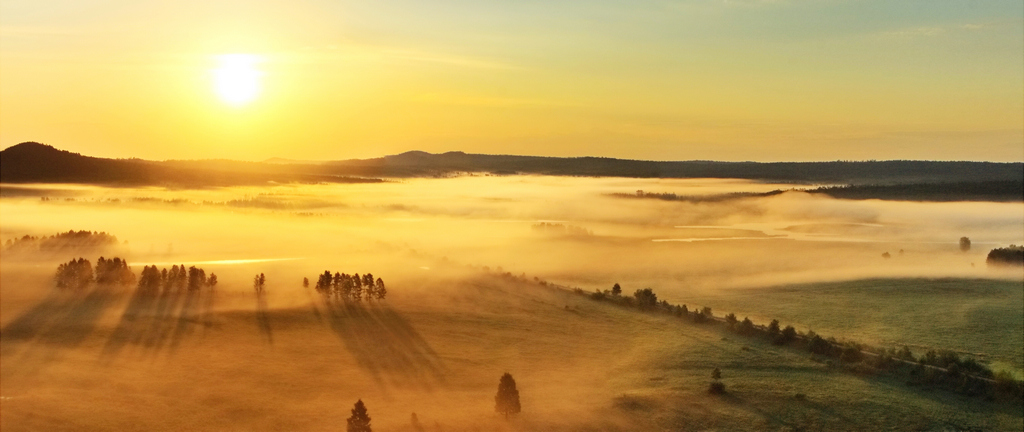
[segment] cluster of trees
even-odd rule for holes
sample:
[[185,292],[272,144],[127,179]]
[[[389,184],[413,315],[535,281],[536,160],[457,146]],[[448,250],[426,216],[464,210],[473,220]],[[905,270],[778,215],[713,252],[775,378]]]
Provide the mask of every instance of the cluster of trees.
[[[922,384],[939,385],[962,394],[991,396],[996,392],[1024,399],[1024,381],[1017,380],[1008,373],[995,374],[986,366],[971,358],[961,359],[956,353],[949,351],[930,351],[916,358],[908,347],[883,349],[870,347],[851,342],[840,342],[833,338],[824,338],[811,331],[800,333],[792,325],[782,326],[778,320],[773,320],[766,326],[754,324],[748,317],[741,321],[732,313],[716,319],[709,307],[691,311],[684,305],[673,305],[665,301],[658,302],[656,294],[650,289],[636,290],[632,297],[622,296],[621,286],[616,283],[611,290],[598,290],[589,294],[589,298],[600,301],[609,301],[617,305],[671,314],[683,318],[689,318],[695,323],[721,323],[730,331],[744,336],[765,338],[775,345],[791,345],[804,348],[813,354],[838,360],[845,368],[853,372],[868,374],[880,371],[908,371]],[[575,288],[576,294],[587,295],[582,289]]]
[[1009,247],[1003,248],[997,248],[990,251],[986,259],[986,265],[1009,266],[1024,266],[1024,245],[1019,246],[1015,245],[1010,245]]
[[58,265],[54,280],[56,287],[64,289],[83,289],[93,282],[104,285],[120,285],[125,286],[134,284],[135,276],[128,267],[127,261],[116,257],[109,260],[100,257],[94,270],[90,261],[80,257]]
[[265,292],[266,279],[265,274],[261,273],[254,275],[253,281],[253,287],[255,292],[258,296],[264,294]]
[[59,252],[69,250],[92,250],[115,245],[119,242],[116,237],[105,232],[79,231],[69,230],[68,232],[39,237],[27,235],[19,238],[8,239],[4,244],[4,249],[8,252]]
[[80,257],[77,260],[73,259],[67,263],[63,263],[58,266],[54,279],[56,287],[64,289],[85,289],[93,280],[93,269],[90,261]]
[[108,260],[101,256],[97,261],[95,272],[95,281],[99,284],[106,284],[128,286],[135,284],[136,278],[135,274],[129,269],[127,261],[117,257]]
[[559,235],[582,236],[589,236],[593,235],[593,232],[585,228],[577,226],[558,223],[541,222],[532,225],[532,229],[536,232],[547,234]]
[[[320,274],[315,286],[315,290],[328,300],[333,298],[339,301],[353,301],[358,302],[362,300],[384,300],[388,293],[382,278],[374,278],[370,272],[361,276],[357,273],[352,275],[336,272],[332,275],[328,269],[323,274]],[[303,279],[303,287],[309,287],[308,277]]]
[[776,190],[762,193],[748,192],[739,192],[720,194],[698,195],[680,195],[673,193],[660,193],[646,192],[642,190],[637,190],[635,194],[619,193],[613,193],[611,196],[622,198],[634,198],[655,199],[667,201],[680,201],[694,203],[706,203],[726,201],[745,198],[749,198],[764,197],[776,195],[787,192],[782,190]]
[[217,277],[213,272],[207,277],[204,269],[193,266],[187,268],[183,265],[173,265],[169,270],[165,268],[161,270],[156,266],[145,266],[141,273],[138,284],[138,289],[147,292],[154,293],[161,290],[166,291],[174,289],[196,291],[205,288],[213,289],[218,283]]
[[1024,183],[1019,178],[1019,174],[1016,180],[972,181],[952,182],[881,184],[834,186],[826,186],[805,191],[809,193],[818,193],[841,199],[878,199],[887,200],[944,202],[955,201],[979,201],[1020,202],[1024,197]]

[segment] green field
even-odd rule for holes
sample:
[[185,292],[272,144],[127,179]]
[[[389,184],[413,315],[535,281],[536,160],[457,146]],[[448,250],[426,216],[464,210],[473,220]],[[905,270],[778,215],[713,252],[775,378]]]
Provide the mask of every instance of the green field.
[[1024,368],[1024,285],[1019,281],[979,279],[867,279],[854,281],[785,285],[760,288],[727,289],[709,293],[696,293],[684,301],[696,305],[712,307],[718,316],[732,312],[741,318],[748,315],[756,322],[764,323],[776,318],[784,325],[789,324],[801,331],[812,330],[820,334],[884,347],[908,345],[918,354],[930,349],[948,349],[971,354],[990,363],[996,369],[1008,369],[1021,376]]

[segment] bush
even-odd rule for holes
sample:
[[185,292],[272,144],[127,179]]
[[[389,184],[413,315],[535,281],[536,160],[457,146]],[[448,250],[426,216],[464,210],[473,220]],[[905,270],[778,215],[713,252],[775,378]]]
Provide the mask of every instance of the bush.
[[724,383],[717,381],[710,383],[708,390],[709,393],[714,394],[724,394],[726,391]]

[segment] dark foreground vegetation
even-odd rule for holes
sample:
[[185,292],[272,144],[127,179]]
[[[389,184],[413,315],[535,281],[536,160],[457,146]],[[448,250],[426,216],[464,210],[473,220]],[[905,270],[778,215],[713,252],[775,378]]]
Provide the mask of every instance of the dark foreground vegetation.
[[876,183],[937,183],[1019,181],[1024,175],[1024,163],[907,161],[883,161],[783,162],[777,163],[690,161],[661,162],[591,157],[570,158],[471,154],[456,152],[437,154],[415,151],[374,159],[334,161],[319,163],[288,161],[284,163],[261,163],[220,160],[159,162],[134,159],[108,159],[87,157],[34,142],[25,142],[0,151],[0,183],[82,183],[148,185],[157,184],[218,185],[257,184],[271,182],[377,182],[382,180],[367,177],[443,177],[462,173],[527,174],[566,176],[600,176],[646,178],[729,178],[797,182],[869,184]]
[[1019,246],[1015,245],[1010,245],[1009,247],[1003,248],[997,248],[990,251],[986,259],[986,263],[991,266],[1024,267],[1024,245]]
[[[690,310],[687,305],[674,305],[659,299],[651,288],[637,289],[632,296],[624,295],[618,283],[609,290],[588,292],[578,288],[572,290],[577,294],[595,300],[652,313],[670,314],[695,325],[717,325],[732,333],[747,337],[764,339],[776,345],[805,350],[815,356],[825,360],[827,364],[855,374],[867,376],[881,374],[899,377],[909,386],[929,386],[990,400],[1005,399],[1024,400],[1024,382],[1016,379],[1006,371],[995,373],[985,365],[969,357],[962,357],[955,352],[946,350],[936,351],[932,350],[916,357],[907,346],[887,348],[873,347],[850,341],[839,341],[830,337],[826,338],[811,331],[799,332],[792,326],[783,326],[775,319],[766,326],[753,323],[749,318],[739,319],[731,313],[721,317],[714,316],[710,307]],[[724,393],[725,389],[713,373],[714,381],[708,391],[714,393]],[[551,285],[541,281],[542,285]]]

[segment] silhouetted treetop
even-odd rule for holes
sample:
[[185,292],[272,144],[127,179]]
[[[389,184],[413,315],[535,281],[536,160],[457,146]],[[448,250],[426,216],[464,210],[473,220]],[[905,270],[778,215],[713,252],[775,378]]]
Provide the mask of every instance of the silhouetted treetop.
[[521,409],[520,403],[519,392],[516,387],[516,383],[511,374],[505,373],[500,379],[497,393],[495,397],[495,409],[497,413],[501,414],[507,418],[511,415],[519,413]]
[[990,251],[986,259],[986,263],[991,266],[1024,266],[1024,245],[1019,246],[1015,245],[1010,245],[1009,247],[1003,248],[997,248]]
[[351,411],[351,415],[347,420],[347,432],[372,432],[370,423],[371,419],[368,414],[365,404],[360,399],[355,403],[354,407]]

